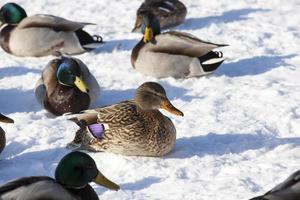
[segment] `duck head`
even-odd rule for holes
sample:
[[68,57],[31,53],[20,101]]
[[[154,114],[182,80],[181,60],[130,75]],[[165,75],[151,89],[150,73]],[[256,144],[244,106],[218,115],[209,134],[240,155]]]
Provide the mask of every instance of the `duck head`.
[[75,151],[68,154],[62,158],[57,167],[55,173],[55,178],[58,183],[68,188],[75,189],[79,189],[84,187],[90,182],[94,182],[97,184],[105,187],[112,190],[118,190],[121,188],[116,184],[107,179],[97,168],[96,164],[92,158],[87,154],[79,151]]
[[159,22],[156,17],[151,11],[147,10],[142,10],[139,14],[140,18],[142,19],[141,24],[141,31],[144,36],[143,39],[144,43],[146,43],[150,42],[154,39],[155,35],[157,35],[161,33],[161,28]]
[[1,7],[0,12],[0,27],[4,24],[16,24],[20,23],[23,19],[27,17],[27,15],[25,11],[22,7],[15,3],[7,3]]
[[166,93],[164,89],[160,84],[153,82],[146,82],[139,86],[135,94],[135,101],[139,107],[143,109],[144,110],[148,110],[163,109],[175,115],[183,116],[185,114],[173,106],[168,98],[167,99]]
[[82,79],[82,77],[81,70],[79,65],[76,61],[72,59],[67,57],[63,57],[61,60],[57,69],[56,76],[60,84],[65,85],[70,87],[74,87],[78,88],[81,92],[88,93],[89,91],[85,83]]

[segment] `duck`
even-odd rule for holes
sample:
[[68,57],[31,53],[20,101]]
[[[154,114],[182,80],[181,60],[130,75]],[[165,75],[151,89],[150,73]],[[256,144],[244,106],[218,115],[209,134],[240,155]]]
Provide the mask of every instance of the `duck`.
[[145,75],[160,78],[170,77],[179,78],[183,78],[198,77],[209,74],[216,70],[221,65],[225,59],[222,52],[214,51],[212,50],[219,47],[229,46],[226,44],[218,44],[204,41],[188,33],[173,31],[169,31],[161,33],[160,25],[156,17],[152,12],[144,11],[143,15],[142,28],[143,37],[132,50],[131,55],[131,63],[134,69]]
[[80,54],[97,48],[103,44],[103,40],[101,36],[92,36],[82,29],[87,25],[95,25],[92,23],[78,22],[72,21],[59,17],[51,15],[39,14],[28,17],[26,11],[19,5],[15,3],[7,3],[0,8],[0,27],[5,26],[1,29],[0,36],[0,45],[4,51],[10,54],[21,57],[40,57],[44,56],[55,55],[59,52],[68,55]]
[[69,116],[69,120],[75,122],[79,127],[74,139],[67,147],[95,152],[108,152],[128,156],[140,156],[159,157],[167,154],[172,150],[176,140],[176,129],[171,119],[161,113],[158,109],[163,109],[174,115],[183,116],[182,112],[172,105],[166,94],[165,90],[159,83],[153,82],[145,82],[136,89],[134,99],[120,102],[112,105],[85,111],[81,113]]
[[55,178],[44,176],[32,176],[19,178],[8,182],[0,186],[0,200],[10,200],[14,199],[33,200],[47,199],[56,200],[99,200],[97,193],[94,190],[88,183],[93,182],[112,190],[120,190],[119,186],[105,177],[97,168],[95,161],[87,154],[79,151],[76,151],[69,153],[62,158],[58,164],[55,171]]
[[250,199],[251,200],[296,200],[300,199],[300,169],[292,174],[285,180],[263,195]]
[[132,31],[133,32],[141,32],[141,31],[143,16],[144,11],[147,10],[151,11],[157,18],[162,29],[165,29],[176,26],[184,22],[187,12],[186,6],[181,2],[177,0],[145,0],[142,4],[138,9],[136,13],[136,18],[134,27]]
[[76,58],[71,57],[61,56],[50,61],[43,70],[40,78],[37,82],[35,86],[35,95],[37,100],[46,110],[55,115],[62,115],[65,113],[77,113],[83,110],[88,109],[91,103],[95,102],[98,97],[100,93],[100,87],[97,81],[88,68],[82,61]]
[[[5,132],[1,127],[0,125],[0,153],[2,152],[5,147],[6,143],[6,139]],[[0,122],[7,123],[14,123],[14,120],[0,113]]]

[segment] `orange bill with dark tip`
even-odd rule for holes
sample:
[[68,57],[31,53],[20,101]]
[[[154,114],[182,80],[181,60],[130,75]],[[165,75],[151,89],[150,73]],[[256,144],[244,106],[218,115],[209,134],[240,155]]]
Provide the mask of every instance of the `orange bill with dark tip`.
[[170,102],[166,100],[167,101],[163,101],[160,105],[161,108],[175,115],[184,116],[183,112],[182,112],[178,109],[173,106]]

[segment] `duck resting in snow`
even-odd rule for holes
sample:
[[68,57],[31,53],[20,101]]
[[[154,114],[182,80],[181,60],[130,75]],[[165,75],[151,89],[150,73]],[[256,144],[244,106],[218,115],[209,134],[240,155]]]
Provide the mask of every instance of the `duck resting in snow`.
[[153,82],[146,82],[137,88],[133,101],[125,101],[109,106],[85,111],[79,114],[75,114],[70,120],[74,121],[80,128],[76,133],[74,140],[67,146],[92,151],[103,151],[130,156],[162,156],[168,153],[172,150],[176,140],[176,130],[174,125],[170,119],[161,113],[158,109],[163,109],[175,115],[183,116],[182,112],[173,106],[167,97],[164,89],[160,84]]
[[57,50],[58,51],[64,54],[80,54],[94,49],[100,46],[103,42],[101,36],[92,36],[83,30],[84,26],[93,24],[91,23],[87,23],[70,21],[56,16],[39,14],[28,17],[24,9],[16,3],[6,3],[0,10],[0,27],[4,25],[0,33],[0,45],[7,53],[22,57],[38,57],[52,55],[56,55]]
[[228,46],[224,44],[217,44],[201,40],[190,34],[186,33],[171,31],[161,33],[160,25],[154,14],[148,11],[143,11],[142,32],[144,36],[132,51],[131,57],[131,61],[133,68],[142,73],[151,76],[159,78],[168,77],[182,78],[197,77],[212,73],[214,71],[221,65],[224,60],[222,52],[213,51],[214,48]]
[[90,72],[87,66],[83,62],[78,59],[70,57],[60,57],[62,58],[57,58],[49,62],[42,72],[41,78],[37,81],[35,89],[35,95],[38,101],[44,108],[50,112],[55,115],[61,115],[68,112],[77,113],[83,110],[88,109],[89,105],[95,101],[98,97],[100,93],[100,87],[96,79]]
[[109,180],[98,170],[95,162],[89,155],[79,151],[75,151],[68,154],[61,159],[56,168],[55,173],[55,179],[47,176],[34,176],[19,178],[0,185],[0,199],[3,200],[65,200],[99,200],[98,196],[94,190],[89,184],[90,181],[112,190],[119,190],[119,186]]

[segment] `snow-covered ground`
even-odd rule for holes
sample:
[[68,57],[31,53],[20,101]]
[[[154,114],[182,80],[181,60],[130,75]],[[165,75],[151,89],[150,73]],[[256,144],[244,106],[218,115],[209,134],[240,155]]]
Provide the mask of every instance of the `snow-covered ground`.
[[[225,200],[246,199],[265,192],[300,167],[300,49],[300,4],[299,0],[282,1],[278,0],[221,0],[217,1],[201,0],[183,0],[188,9],[187,21],[176,29],[191,33],[205,40],[231,44],[222,50],[228,59],[212,76],[179,80],[168,78],[159,80],[139,74],[131,67],[130,60],[131,50],[142,35],[130,33],[134,23],[135,11],[142,2],[137,0],[67,0],[15,0],[26,9],[28,14],[45,13],[56,15],[70,19],[97,23],[97,26],[90,26],[85,30],[102,35],[107,42],[106,46],[96,51],[78,56],[90,68],[102,87],[101,97],[93,106],[101,106],[132,98],[136,88],[145,81],[157,81],[163,85],[174,105],[184,112],[185,117],[171,117],[177,129],[177,142],[171,154],[161,158],[126,157],[107,153],[90,153],[103,173],[121,186],[121,190],[117,192],[107,190],[93,184],[101,199],[122,199],[135,200],[152,199]],[[54,118],[39,106],[34,97],[33,87],[42,69],[53,57],[37,58],[18,58],[7,54],[0,50],[0,111],[15,120],[15,124],[0,125],[6,130],[8,142],[5,150],[0,156],[0,183],[22,176],[37,175],[53,175],[56,166],[61,157],[70,151],[64,148],[73,138],[77,125],[62,118]],[[11,0],[1,0],[0,6]]]

